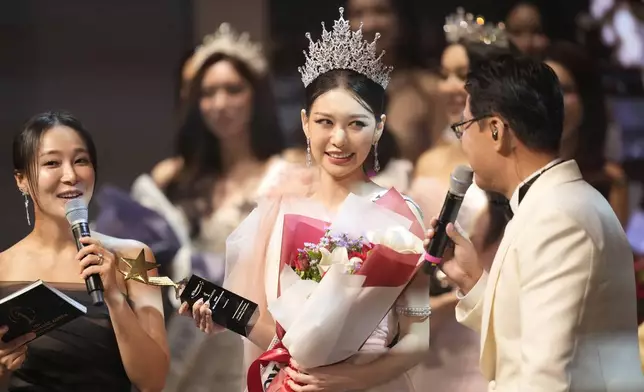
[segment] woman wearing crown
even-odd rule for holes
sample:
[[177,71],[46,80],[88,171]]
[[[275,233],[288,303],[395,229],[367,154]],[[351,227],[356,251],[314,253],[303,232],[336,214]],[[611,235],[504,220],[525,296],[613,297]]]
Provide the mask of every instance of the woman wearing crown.
[[[386,120],[382,106],[391,68],[383,65],[376,52],[375,44],[364,41],[360,30],[352,32],[346,19],[340,17],[335,23],[332,31],[324,30],[321,40],[310,44],[305,66],[300,69],[306,90],[306,105],[301,114],[302,127],[307,139],[307,158],[319,173],[317,184],[304,195],[262,201],[254,212],[233,234],[240,244],[254,244],[245,258],[240,252],[234,260],[228,257],[234,250],[227,249],[227,261],[232,263],[226,283],[229,288],[260,305],[260,319],[248,338],[256,348],[256,355],[279,343],[274,341],[276,326],[266,305],[276,299],[280,290],[280,248],[284,215],[296,213],[307,217],[329,221],[349,197],[357,197],[367,203],[376,202],[388,192],[369,180],[365,170],[378,167],[378,142]],[[428,280],[424,274],[418,274],[402,292],[388,314],[364,344],[363,350],[374,350],[377,358],[366,363],[355,361],[353,357],[334,365],[305,369],[292,361],[282,368],[287,377],[280,390],[305,391],[373,391],[404,392],[413,390],[406,373],[420,361],[429,348],[429,314]],[[190,309],[184,303],[179,312],[193,316],[202,330],[209,332],[219,330],[213,325],[209,307],[198,302]],[[420,211],[409,198],[401,201],[422,233]],[[344,331],[350,331],[353,325],[344,325]]]
[[[256,197],[269,191],[280,182],[281,173],[292,165],[280,156],[283,150],[283,141],[276,115],[277,111],[269,82],[267,64],[259,45],[249,40],[246,34],[238,35],[225,23],[215,33],[206,37],[187,63],[187,73],[190,77],[174,154],[154,167],[150,174],[143,174],[136,179],[129,194],[112,187],[104,187],[98,196],[101,211],[95,223],[96,229],[105,233],[131,237],[148,243],[155,251],[163,273],[178,281],[193,273],[220,284],[224,276],[224,251],[226,238],[253,209]],[[187,390],[208,387],[216,381],[220,392],[236,392],[240,389],[243,351],[240,338],[230,332],[205,338],[186,317],[172,317],[168,322],[168,334],[172,357],[172,366],[166,390]],[[166,315],[175,314],[174,292],[167,292]]]

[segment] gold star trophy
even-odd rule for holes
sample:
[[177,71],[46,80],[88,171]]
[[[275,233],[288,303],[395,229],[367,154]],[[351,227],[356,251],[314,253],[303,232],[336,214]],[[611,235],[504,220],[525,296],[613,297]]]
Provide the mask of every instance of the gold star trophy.
[[175,291],[176,298],[188,303],[191,307],[199,298],[208,303],[212,313],[212,318],[214,322],[226,328],[243,336],[248,336],[259,317],[259,312],[257,304],[194,274],[188,279],[184,279],[178,283],[173,282],[168,276],[148,276],[148,271],[158,268],[159,264],[146,261],[143,248],[135,259],[120,257],[121,261],[130,268],[127,272],[118,268],[120,273],[124,275],[126,281],[133,280],[147,285],[173,287]]
[[127,272],[118,268],[118,271],[123,275],[125,280],[133,280],[148,285],[155,286],[174,287],[176,296],[178,299],[188,279],[183,280],[178,283],[176,283],[166,276],[148,276],[148,271],[158,268],[161,265],[146,261],[144,249],[141,249],[137,257],[133,259],[127,258],[121,256],[120,260],[130,268]]

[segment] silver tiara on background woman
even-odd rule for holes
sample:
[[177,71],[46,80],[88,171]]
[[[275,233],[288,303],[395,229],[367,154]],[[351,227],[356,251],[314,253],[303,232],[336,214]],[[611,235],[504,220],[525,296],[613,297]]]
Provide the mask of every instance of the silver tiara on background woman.
[[340,19],[334,22],[333,31],[327,31],[322,21],[323,32],[321,41],[313,42],[310,32],[305,34],[309,41],[309,52],[304,51],[306,62],[304,66],[297,69],[302,74],[302,81],[305,87],[315,80],[319,75],[335,69],[345,69],[352,70],[365,76],[380,85],[385,89],[390,81],[389,73],[393,70],[393,67],[384,65],[381,60],[385,52],[383,50],[380,55],[376,55],[376,43],[381,34],[376,33],[374,41],[370,43],[363,39],[362,28],[362,22],[358,31],[352,31],[348,20],[343,19],[344,8],[339,7]]
[[193,60],[195,69],[199,69],[208,58],[216,53],[221,53],[235,58],[243,62],[253,71],[258,74],[262,75],[266,73],[268,67],[267,62],[263,54],[261,44],[252,42],[248,33],[237,34],[233,29],[229,23],[222,23],[217,31],[204,37],[202,44],[197,47],[193,56]]
[[462,42],[473,43],[478,42],[503,48],[508,47],[509,43],[504,23],[493,24],[489,23],[481,16],[474,17],[472,13],[466,13],[462,7],[458,7],[456,13],[447,16],[445,20],[444,30],[447,42],[452,43],[458,43]]

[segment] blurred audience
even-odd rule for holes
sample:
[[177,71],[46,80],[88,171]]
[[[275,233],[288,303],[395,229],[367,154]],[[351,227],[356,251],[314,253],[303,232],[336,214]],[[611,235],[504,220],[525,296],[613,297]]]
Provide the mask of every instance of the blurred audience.
[[377,42],[378,50],[385,50],[386,64],[391,64],[394,68],[387,91],[387,127],[394,137],[398,147],[400,159],[408,161],[410,164],[400,165],[400,176],[411,176],[411,168],[422,152],[432,144],[434,135],[442,120],[438,117],[440,113],[435,98],[437,79],[427,68],[426,62],[419,44],[421,40],[417,13],[411,0],[347,0],[348,19],[353,23],[352,28],[357,28],[362,22],[365,39],[372,40],[377,32],[381,36]]
[[[255,199],[261,191],[262,181],[273,165],[280,164],[279,155],[283,149],[282,135],[276,116],[277,111],[267,75],[266,63],[258,48],[228,36],[220,28],[220,36],[204,42],[184,68],[190,81],[183,112],[184,120],[177,137],[176,155],[161,162],[152,170],[151,176],[156,186],[164,192],[170,202],[184,213],[190,228],[192,246],[211,255],[205,264],[205,271],[194,271],[195,265],[174,267],[184,269],[183,276],[193,271],[216,281],[222,281],[224,271],[225,240],[255,206]],[[243,383],[243,348],[239,337],[230,332],[205,338],[185,360],[190,366],[172,375],[178,378],[172,382],[181,390],[217,385],[220,391],[238,391]],[[175,316],[177,325],[186,325],[169,331],[182,344],[188,325],[192,334],[196,334],[192,320]],[[216,360],[223,351],[227,352],[226,360]]]
[[506,18],[506,26],[509,37],[518,50],[527,55],[541,57],[549,44],[549,39],[544,32],[544,25],[541,12],[535,3],[528,1],[520,1],[511,9]]
[[[458,165],[467,163],[460,146],[460,143],[451,126],[465,120],[462,116],[466,101],[465,80],[471,64],[501,55],[515,52],[516,50],[507,39],[505,32],[502,27],[491,25],[479,25],[472,15],[460,10],[447,18],[445,27],[448,44],[441,55],[438,89],[441,106],[445,109],[444,116],[447,120],[438,143],[423,153],[416,164],[413,188],[418,195],[426,216],[437,215],[443,202],[442,198],[449,187],[449,181],[452,170]],[[459,215],[459,222],[468,233],[472,232],[475,220],[486,207],[488,198],[474,183],[470,188],[463,206],[464,212]],[[429,198],[431,194],[437,194],[436,200]],[[492,35],[495,40],[489,40]]]
[[496,56],[511,52],[506,44],[492,45],[481,42],[475,37],[461,37],[455,42],[448,45],[441,56],[440,79],[437,85],[440,98],[445,109],[445,117],[448,121],[437,144],[422,154],[416,165],[416,176],[440,178],[445,181],[449,181],[449,174],[457,164],[465,163],[465,159],[460,148],[460,144],[449,126],[462,120],[462,115],[467,96],[464,86],[466,77],[471,64]]
[[626,226],[629,215],[628,182],[624,171],[618,163],[610,161],[606,158],[606,139],[609,126],[608,121],[607,107],[602,89],[600,74],[594,62],[579,45],[567,42],[556,42],[551,45],[545,53],[545,60],[558,76],[564,96],[564,130],[561,145],[561,158],[576,160],[586,181],[596,188],[610,203],[622,224]]

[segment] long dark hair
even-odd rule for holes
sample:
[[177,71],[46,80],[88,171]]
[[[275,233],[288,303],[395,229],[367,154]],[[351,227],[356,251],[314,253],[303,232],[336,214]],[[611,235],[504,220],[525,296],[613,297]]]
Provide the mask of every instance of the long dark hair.
[[36,204],[38,202],[34,195],[37,188],[37,158],[42,138],[47,131],[57,126],[65,126],[70,128],[77,133],[85,145],[93,168],[96,174],[98,168],[97,151],[93,140],[90,134],[84,127],[80,121],[69,112],[61,111],[48,111],[32,116],[24,125],[20,132],[15,135],[12,146],[14,174],[20,174],[26,177],[33,192],[29,194]]
[[[339,87],[345,88],[353,93],[364,108],[373,113],[377,122],[384,112],[385,103],[386,101],[384,88],[364,75],[352,70],[344,69],[334,69],[320,75],[310,84],[306,87],[305,94],[305,107],[306,113],[310,115],[310,109],[316,99],[323,94],[329,91]],[[395,143],[391,134],[384,135],[384,131],[378,146],[382,145],[382,150],[379,149],[379,160],[381,167],[384,167],[395,154]],[[375,162],[374,149],[372,148],[364,163],[364,168],[366,172],[372,171]]]
[[559,41],[552,44],[546,52],[546,59],[558,63],[568,71],[574,80],[579,98],[583,109],[583,118],[577,131],[577,147],[573,154],[564,158],[574,158],[578,164],[583,175],[587,181],[597,188],[600,192],[605,194],[610,179],[604,174],[604,168],[606,161],[604,150],[608,126],[608,116],[605,99],[601,82],[601,76],[598,68],[582,47],[570,42]]
[[283,135],[280,128],[277,116],[277,110],[269,78],[265,76],[257,76],[242,60],[220,53],[216,53],[209,57],[199,69],[191,83],[182,116],[183,120],[176,139],[176,153],[183,161],[183,166],[165,188],[165,192],[169,200],[182,208],[191,225],[191,233],[193,237],[199,234],[201,217],[209,215],[213,211],[212,200],[212,192],[215,182],[224,172],[220,141],[205,123],[200,108],[201,86],[205,73],[211,66],[220,61],[229,61],[238,73],[249,82],[253,90],[253,105],[250,127],[250,139],[251,149],[256,159],[263,161],[282,152],[284,145]]

